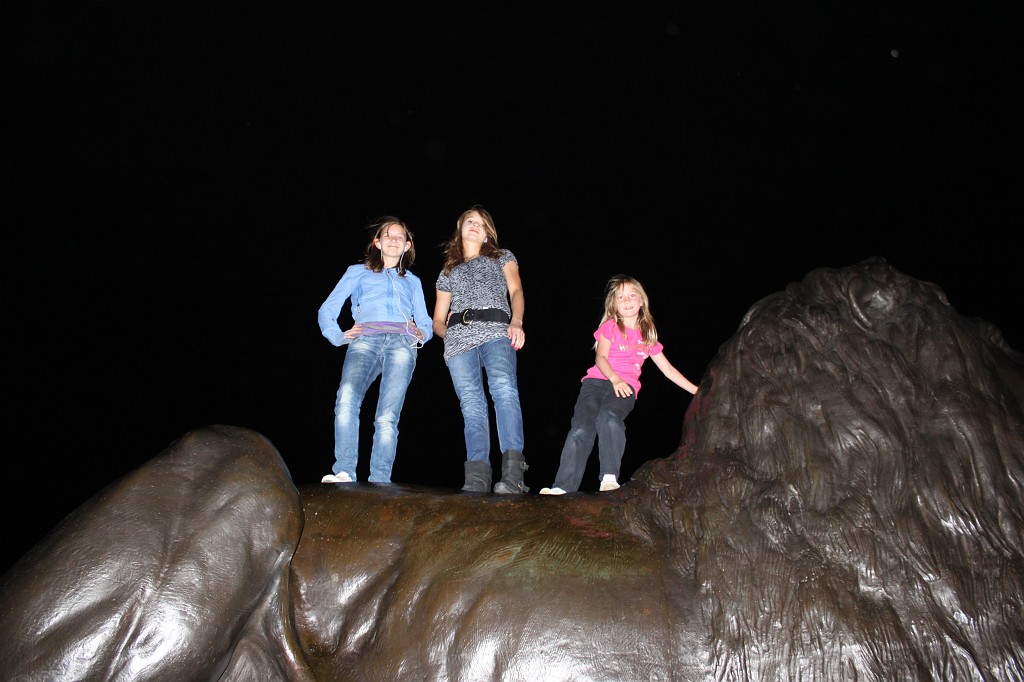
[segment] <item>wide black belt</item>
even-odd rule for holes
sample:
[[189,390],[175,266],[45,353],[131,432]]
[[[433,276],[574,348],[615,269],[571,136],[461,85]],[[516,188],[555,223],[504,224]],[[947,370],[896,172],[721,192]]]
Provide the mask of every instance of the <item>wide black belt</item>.
[[500,309],[489,308],[487,309],[466,309],[460,312],[455,312],[448,318],[448,326],[455,324],[459,324],[468,325],[474,322],[482,321],[510,323],[510,316],[504,310]]

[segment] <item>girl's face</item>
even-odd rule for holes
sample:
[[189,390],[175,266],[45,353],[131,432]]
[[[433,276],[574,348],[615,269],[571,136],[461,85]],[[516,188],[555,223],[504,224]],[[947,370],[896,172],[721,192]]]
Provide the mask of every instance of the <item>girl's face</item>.
[[626,322],[631,321],[636,322],[642,308],[642,299],[639,293],[635,287],[628,285],[621,285],[615,295],[615,308],[618,316]]
[[462,224],[461,231],[461,235],[463,242],[474,242],[481,245],[485,240],[487,236],[486,225],[481,215],[477,211],[472,211],[467,215]]
[[381,232],[379,236],[375,241],[377,246],[381,251],[383,257],[398,258],[412,245],[408,239],[405,231],[400,225],[394,224],[388,224]]

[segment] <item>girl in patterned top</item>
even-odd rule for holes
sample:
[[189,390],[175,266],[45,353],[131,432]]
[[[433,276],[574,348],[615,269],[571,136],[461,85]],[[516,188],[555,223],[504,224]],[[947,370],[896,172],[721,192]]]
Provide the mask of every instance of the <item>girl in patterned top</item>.
[[639,379],[643,363],[649,357],[668,379],[690,393],[695,394],[698,388],[673,366],[665,356],[649,308],[649,299],[641,284],[631,277],[617,275],[607,283],[604,314],[598,329],[594,332],[596,361],[583,378],[570,429],[562,450],[559,467],[553,487],[540,489],[541,495],[559,495],[578,490],[596,437],[598,441],[600,492],[619,489],[618,476],[625,445],[625,419],[633,409],[641,386]]
[[491,481],[489,409],[483,386],[483,370],[486,370],[488,388],[494,405],[502,462],[501,480],[492,489],[498,494],[526,493],[523,424],[517,381],[517,352],[526,342],[523,328],[524,300],[517,260],[510,250],[500,248],[494,220],[484,208],[475,206],[460,215],[455,232],[445,249],[446,261],[436,283],[436,300],[433,318],[433,332],[444,340],[444,356],[461,406],[467,455],[463,491],[490,492]]

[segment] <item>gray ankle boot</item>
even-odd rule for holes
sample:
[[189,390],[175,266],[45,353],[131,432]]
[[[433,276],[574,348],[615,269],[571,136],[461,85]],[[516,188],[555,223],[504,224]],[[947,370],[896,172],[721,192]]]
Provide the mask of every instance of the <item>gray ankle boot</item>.
[[529,488],[524,483],[524,473],[528,466],[522,453],[514,450],[510,450],[502,454],[502,478],[494,487],[494,492],[501,494],[516,494],[528,492]]
[[466,460],[464,464],[465,472],[465,483],[461,491],[472,492],[489,492],[492,478],[492,471],[490,461],[470,461]]

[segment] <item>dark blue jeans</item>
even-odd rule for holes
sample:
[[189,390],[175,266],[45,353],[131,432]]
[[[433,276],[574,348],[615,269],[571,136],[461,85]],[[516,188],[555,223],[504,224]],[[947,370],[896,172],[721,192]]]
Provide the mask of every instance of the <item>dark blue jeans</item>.
[[616,397],[611,381],[587,378],[582,381],[569,432],[562,450],[559,467],[553,486],[568,492],[578,491],[596,437],[598,441],[600,470],[599,478],[608,473],[618,477],[625,446],[625,419],[636,404],[636,392],[625,398]]

